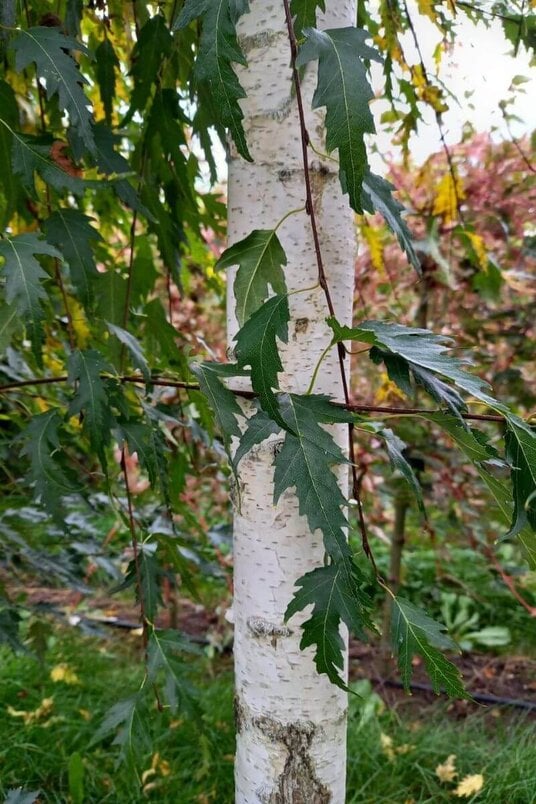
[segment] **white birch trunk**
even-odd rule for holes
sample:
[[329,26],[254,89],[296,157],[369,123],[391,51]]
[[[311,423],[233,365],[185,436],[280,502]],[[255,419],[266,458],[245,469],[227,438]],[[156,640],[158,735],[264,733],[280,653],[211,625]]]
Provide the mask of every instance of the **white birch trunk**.
[[[283,618],[297,578],[323,563],[324,551],[320,532],[311,533],[304,518],[298,515],[295,495],[287,491],[275,507],[273,503],[273,475],[274,441],[261,444],[242,460],[239,473],[241,510],[234,513],[234,602],[237,745],[235,775],[237,804],[343,804],[345,797],[346,735],[346,695],[317,673],[313,661],[313,649],[299,650],[302,618],[295,616],[286,627]],[[229,171],[229,239],[231,244],[247,236],[253,229],[274,227],[287,211],[305,206],[305,191],[298,116],[291,81],[289,45],[282,1],[251,0],[251,12],[241,19],[239,33],[249,64],[239,77],[248,95],[243,104],[246,132],[254,163],[249,164],[232,152]],[[352,310],[355,246],[353,215],[340,191],[336,163],[312,156],[314,206],[320,233],[325,267],[339,320],[350,323]],[[325,320],[328,313],[323,293],[319,288],[290,297],[291,317],[288,346],[281,345],[285,374],[279,375],[282,390],[305,393],[316,363],[330,336]],[[287,219],[278,233],[288,258],[286,279],[289,290],[312,288],[317,282],[317,269],[309,220],[304,211]],[[355,24],[355,0],[327,0],[328,12],[319,27],[328,28]],[[314,390],[342,399],[340,371],[335,353],[323,365]],[[308,128],[312,142],[323,151],[323,115],[308,113]],[[228,334],[230,348],[237,329],[231,275],[228,282]],[[317,71],[310,64],[304,80],[304,101],[309,111]],[[346,446],[347,428],[335,427],[337,441]],[[339,480],[346,496],[348,479],[345,471]]]

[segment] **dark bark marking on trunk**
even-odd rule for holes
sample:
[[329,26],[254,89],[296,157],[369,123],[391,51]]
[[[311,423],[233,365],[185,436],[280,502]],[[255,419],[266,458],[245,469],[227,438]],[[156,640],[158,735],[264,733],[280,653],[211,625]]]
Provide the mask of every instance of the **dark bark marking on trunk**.
[[267,717],[258,717],[253,719],[252,724],[266,735],[271,741],[283,743],[288,753],[284,768],[273,791],[262,799],[264,804],[329,804],[332,799],[331,791],[317,778],[310,754],[310,747],[316,731],[315,726],[309,722],[300,722],[284,724]]

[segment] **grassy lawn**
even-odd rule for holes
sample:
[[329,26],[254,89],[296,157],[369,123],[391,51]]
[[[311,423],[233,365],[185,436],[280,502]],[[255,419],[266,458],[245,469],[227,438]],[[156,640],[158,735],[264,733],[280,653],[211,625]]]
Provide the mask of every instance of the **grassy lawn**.
[[[233,714],[232,675],[229,660],[196,659],[191,668],[203,713],[197,722],[154,710],[153,744],[135,769],[116,764],[118,752],[111,739],[92,744],[96,729],[110,706],[135,690],[142,673],[139,663],[139,637],[123,636],[108,640],[89,639],[72,630],[58,630],[42,663],[29,656],[15,656],[5,649],[0,652],[0,797],[19,785],[28,791],[40,790],[39,802],[155,802],[232,804],[233,796]],[[472,801],[502,804],[530,804],[536,801],[536,722],[510,715],[485,711],[458,722],[448,717],[444,700],[415,710],[405,719],[388,710],[366,682],[359,682],[360,697],[350,701],[348,804],[362,802],[400,804],[423,802]],[[480,793],[463,798],[455,797],[456,785],[466,776],[482,774],[484,783]],[[453,753],[456,777],[441,783],[435,769]]]

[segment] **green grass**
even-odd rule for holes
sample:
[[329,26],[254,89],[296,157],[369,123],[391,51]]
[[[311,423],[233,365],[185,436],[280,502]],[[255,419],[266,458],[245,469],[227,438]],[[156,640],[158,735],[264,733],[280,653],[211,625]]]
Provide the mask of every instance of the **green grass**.
[[[208,659],[198,658],[192,666],[192,680],[200,689],[201,718],[195,723],[180,715],[153,712],[153,745],[138,765],[138,773],[124,765],[116,766],[118,752],[111,739],[92,745],[96,728],[111,705],[134,691],[141,678],[138,638],[122,636],[106,641],[85,638],[73,630],[58,630],[42,664],[28,656],[15,656],[6,650],[0,651],[0,801],[10,788],[40,789],[40,802],[75,802],[70,796],[68,770],[72,755],[79,753],[83,766],[84,802],[128,804],[149,801],[178,804],[233,804],[233,733],[232,676],[229,660],[221,661],[216,669]],[[361,681],[361,699],[351,697],[350,714],[347,804],[470,801],[504,804],[531,804],[536,801],[536,723],[503,714],[496,719],[485,713],[457,722],[449,718],[443,700],[404,720],[384,707],[380,699]],[[467,800],[453,797],[454,784],[440,783],[434,769],[451,754],[457,754],[456,767],[460,779],[467,774],[484,774],[484,787],[479,795]],[[54,698],[50,713],[30,724],[8,712],[7,707],[27,712],[36,710],[44,698]],[[77,674],[80,683],[52,682],[50,671],[62,662]],[[381,734],[391,737],[394,755],[389,759]],[[139,776],[145,783],[145,792],[140,791]],[[156,773],[142,774],[154,765]]]

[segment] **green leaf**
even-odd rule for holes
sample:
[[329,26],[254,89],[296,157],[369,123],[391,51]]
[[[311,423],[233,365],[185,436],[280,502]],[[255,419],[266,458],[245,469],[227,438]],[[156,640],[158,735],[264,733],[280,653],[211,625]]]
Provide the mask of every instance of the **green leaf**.
[[369,171],[364,174],[361,197],[363,209],[371,213],[376,211],[380,213],[391,230],[396,236],[401,247],[406,254],[409,261],[419,275],[421,275],[421,268],[420,261],[415,251],[412,236],[405,222],[401,216],[404,207],[393,197],[392,193],[394,186],[381,177]]
[[405,479],[413,492],[419,508],[422,514],[425,515],[425,509],[421,486],[412,467],[404,455],[406,445],[390,428],[382,428],[378,433],[384,440],[393,470],[397,470]]
[[262,442],[271,435],[279,432],[281,428],[273,420],[264,410],[258,409],[256,413],[247,420],[247,428],[241,437],[239,445],[234,455],[234,465],[237,467],[241,459],[256,445]]
[[216,269],[225,269],[238,265],[233,287],[236,304],[236,316],[241,327],[263,303],[268,295],[268,285],[278,294],[286,294],[285,277],[281,267],[287,265],[287,258],[275,230],[254,230],[246,238],[227,249],[221,256],[216,264]]
[[166,449],[164,436],[157,424],[152,421],[150,425],[139,421],[121,421],[120,428],[123,436],[126,440],[131,454],[136,452],[140,462],[147,474],[153,490],[160,487],[167,506],[169,504],[169,491],[168,474],[169,470],[166,457]]
[[119,69],[120,64],[110,39],[106,36],[95,50],[95,77],[98,84],[102,103],[104,108],[106,123],[111,126],[113,106],[113,102],[115,95],[116,69]]
[[367,155],[364,140],[365,134],[376,132],[369,104],[374,95],[368,79],[364,60],[382,61],[377,52],[364,43],[368,34],[362,30],[351,27],[322,31],[310,27],[304,31],[307,40],[300,48],[296,64],[300,67],[318,58],[318,84],[313,97],[313,108],[326,107],[326,146],[328,153],[337,148],[339,152],[339,175],[343,192],[348,193],[351,207],[358,213],[363,212],[362,192],[364,179],[368,171]]
[[187,0],[174,26],[175,31],[187,26],[195,19],[202,18],[202,32],[196,61],[195,72],[197,79],[208,90],[204,100],[210,99],[209,111],[214,124],[229,129],[239,153],[248,161],[252,161],[247,145],[242,123],[243,113],[238,102],[245,94],[232,67],[233,62],[246,66],[246,60],[237,38],[236,23],[239,16],[248,10],[248,4],[244,2],[237,3],[230,0]]
[[511,467],[511,475],[513,488],[514,510],[510,537],[519,534],[528,523],[532,531],[536,531],[536,432],[522,420],[510,415],[505,438],[506,454]]
[[129,111],[123,121],[123,125],[130,120],[136,110],[140,111],[145,108],[153,86],[156,82],[164,60],[170,55],[173,45],[173,39],[162,14],[157,14],[144,24],[139,33],[139,37],[132,55],[132,61],[133,65],[130,72],[134,82],[134,88],[132,92]]
[[1,303],[0,306],[0,354],[4,352],[4,351],[11,341],[13,335],[21,326],[21,322],[18,316],[16,307]]
[[129,564],[123,582],[112,591],[117,592],[134,586],[136,595],[136,602],[142,607],[146,623],[153,625],[158,608],[162,603],[160,585],[162,577],[162,569],[156,555],[158,545],[151,539],[147,539],[137,544],[138,561],[132,559]]
[[119,761],[131,762],[143,752],[150,748],[151,742],[147,724],[151,721],[145,704],[142,690],[140,693],[120,701],[113,705],[108,711],[93,739],[92,745],[113,733],[116,733],[112,744],[121,747]]
[[[445,430],[472,463],[491,494],[503,521],[511,527],[508,536],[515,535],[521,546],[531,569],[536,569],[536,536],[529,524],[524,507],[522,490],[516,507],[510,490],[501,479],[495,476],[489,469],[494,465],[501,467],[508,466],[500,457],[494,447],[489,444],[486,435],[476,429],[462,426],[458,419],[444,414],[430,412],[422,417],[437,424]],[[507,456],[511,463],[511,471],[513,483],[522,478],[517,473],[513,452],[520,447],[510,431],[507,436]],[[522,438],[528,438],[526,445],[531,455],[534,435],[527,435],[523,427]],[[522,482],[530,482],[529,477],[535,470],[525,466]],[[514,485],[514,498],[518,491]]]
[[197,378],[201,389],[214,413],[225,443],[228,446],[232,436],[240,437],[241,433],[237,418],[243,416],[242,410],[238,404],[235,394],[223,384],[222,379],[227,376],[235,376],[243,372],[238,371],[236,366],[232,366],[210,362],[192,363],[189,368]]
[[24,645],[20,638],[20,627],[22,620],[16,606],[13,605],[1,595],[0,600],[0,645],[7,645],[13,652],[25,651]]
[[323,535],[326,551],[335,561],[351,555],[343,530],[348,525],[342,509],[346,502],[331,468],[333,464],[346,464],[347,460],[330,433],[320,425],[330,423],[344,423],[354,421],[351,414],[330,402],[329,398],[323,395],[311,395],[303,396],[283,394],[279,397],[281,415],[285,422],[286,433],[283,445],[275,459],[274,488],[275,504],[285,490],[295,487],[299,505],[299,513],[306,516],[311,533],[320,528]]
[[6,278],[5,297],[8,304],[15,307],[31,338],[34,353],[38,359],[42,337],[43,302],[48,296],[42,285],[42,281],[49,278],[35,257],[36,253],[61,258],[61,254],[51,245],[42,240],[34,233],[27,233],[12,238],[6,237],[0,241],[0,255],[5,261],[1,269]]
[[57,94],[60,108],[68,112],[70,119],[89,151],[94,151],[94,141],[91,123],[92,116],[88,108],[89,101],[81,87],[88,82],[80,71],[76,62],[70,55],[71,49],[89,55],[87,48],[75,39],[65,35],[56,27],[34,27],[20,32],[13,41],[16,57],[15,64],[17,71],[22,72],[30,63],[35,62],[38,75],[43,81],[49,99]]
[[184,352],[180,350],[176,343],[177,339],[184,339],[182,333],[178,332],[167,319],[160,299],[153,299],[144,306],[145,325],[144,329],[147,342],[147,351],[152,355],[160,353],[166,362],[167,366],[179,367],[183,376],[188,372]]
[[459,698],[470,699],[470,695],[465,690],[460,673],[456,666],[444,657],[440,650],[459,650],[456,644],[445,632],[445,626],[435,621],[424,612],[405,599],[397,596],[392,601],[391,642],[398,659],[398,664],[405,690],[409,692],[413,670],[412,665],[413,657],[417,655],[423,659],[426,670],[430,678],[434,692],[438,694],[443,690],[450,696]]
[[12,168],[12,156],[13,136],[12,131],[18,127],[19,119],[19,112],[14,91],[4,80],[0,80],[0,105],[1,115],[7,125],[0,125],[0,163],[2,167],[0,174],[0,183],[4,200],[0,212],[0,224],[4,229],[4,224],[7,224],[15,211],[18,192]]
[[323,12],[325,11],[325,0],[291,0],[290,6],[290,10],[293,17],[293,23],[295,35],[298,41],[302,36],[304,28],[312,28],[316,27],[317,17],[317,9]]
[[21,453],[30,459],[30,479],[34,484],[35,495],[58,522],[64,526],[64,514],[61,500],[62,496],[70,494],[79,490],[65,468],[60,461],[62,449],[60,441],[59,431],[61,424],[61,417],[55,408],[34,417],[28,425],[23,435],[25,443]]
[[104,471],[107,465],[105,449],[109,443],[114,419],[110,406],[107,390],[104,382],[100,375],[104,373],[113,373],[113,368],[105,362],[101,354],[95,350],[83,351],[77,350],[68,357],[68,372],[69,382],[75,386],[75,392],[69,408],[69,415],[83,414],[83,428],[89,439],[92,448],[98,456]]
[[141,372],[146,382],[150,382],[150,369],[139,341],[128,331],[110,322],[107,322],[108,329],[112,335],[116,337],[121,344],[126,347],[130,354],[134,364]]
[[148,644],[148,661],[147,666],[148,680],[153,684],[157,682],[161,673],[165,676],[163,691],[165,701],[173,714],[183,702],[192,703],[191,688],[185,676],[185,665],[182,657],[183,653],[200,654],[199,648],[178,631],[153,629]]
[[94,220],[75,209],[61,208],[55,211],[43,224],[45,235],[48,242],[58,248],[69,265],[71,276],[74,284],[80,295],[80,299],[86,307],[90,306],[94,295],[94,282],[98,274],[93,253],[93,242],[102,240],[100,233],[89,224]]
[[314,570],[301,577],[296,583],[299,589],[287,608],[285,615],[285,622],[299,611],[310,605],[314,607],[311,616],[302,626],[303,632],[300,646],[302,650],[312,645],[316,646],[315,661],[318,672],[327,674],[331,682],[346,690],[347,686],[339,673],[344,669],[344,658],[345,644],[340,633],[340,622],[344,622],[353,634],[365,640],[365,629],[376,630],[369,614],[372,602],[364,587],[367,580],[352,560],[347,561],[334,563]]
[[[371,353],[371,357],[384,360],[391,378],[396,382],[402,373],[402,365],[434,399],[447,407],[463,422],[459,412],[465,408],[463,400],[457,391],[435,376],[437,374],[451,381],[460,389],[505,415],[509,415],[508,408],[487,393],[490,387],[484,380],[469,373],[461,368],[469,362],[447,354],[447,348],[452,344],[452,340],[442,335],[438,336],[427,330],[407,327],[401,325],[374,321],[365,321],[355,328],[340,326],[333,317],[327,320],[334,333],[333,343],[349,340],[356,340],[367,343],[380,351]],[[391,375],[390,368],[392,357],[395,356],[396,373]],[[398,384],[407,392],[407,385]]]
[[[40,139],[11,131],[13,138],[12,158],[13,172],[20,177],[22,185],[33,197],[37,198],[34,180],[34,173],[38,173],[46,184],[59,192],[66,190],[76,195],[83,193],[86,187],[99,185],[99,182],[89,182],[68,173],[60,167],[51,157],[51,144],[42,145]],[[7,126],[1,118],[0,122]]]
[[254,391],[258,393],[261,406],[282,428],[287,426],[280,413],[277,399],[272,389],[279,387],[277,374],[283,369],[277,346],[277,338],[285,344],[288,340],[288,323],[290,316],[287,295],[277,295],[265,302],[256,312],[251,315],[235,337],[236,344],[235,353],[239,368],[251,367],[251,380]]
[[[99,171],[107,175],[119,176],[134,173],[127,160],[115,150],[114,145],[119,139],[102,122],[94,126],[94,133],[96,148],[94,159]],[[117,196],[131,209],[140,212],[147,218],[152,220],[152,216],[140,200],[135,190],[126,178],[115,178],[113,182],[113,188]]]

